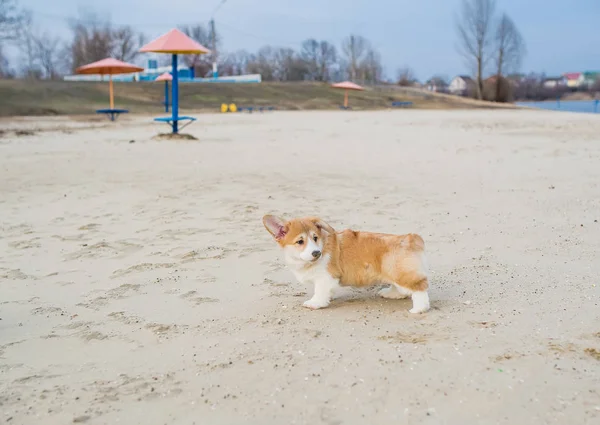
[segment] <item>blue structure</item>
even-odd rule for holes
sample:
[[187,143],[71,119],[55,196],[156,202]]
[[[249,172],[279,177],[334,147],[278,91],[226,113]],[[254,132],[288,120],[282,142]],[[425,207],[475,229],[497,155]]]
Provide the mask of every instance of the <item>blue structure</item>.
[[571,101],[557,100],[558,101],[520,102],[516,102],[516,105],[539,109],[567,112],[586,113],[600,113],[600,100]]
[[180,130],[179,125],[179,121],[185,121],[194,122],[195,118],[185,116],[179,117],[179,96],[178,89],[179,77],[178,54],[205,54],[211,52],[203,46],[193,40],[181,31],[177,29],[172,29],[171,31],[146,45],[139,50],[142,52],[165,53],[172,55],[172,116],[165,118],[156,118],[155,121],[168,123],[172,128],[173,134],[177,134]]
[[169,80],[165,81],[165,95],[164,100],[165,108],[165,112],[169,112],[169,85],[168,81]]
[[101,114],[105,114],[110,120],[111,121],[115,121],[117,117],[121,114],[125,113],[129,113],[129,110],[123,109],[100,109],[95,111],[97,112],[95,113]]

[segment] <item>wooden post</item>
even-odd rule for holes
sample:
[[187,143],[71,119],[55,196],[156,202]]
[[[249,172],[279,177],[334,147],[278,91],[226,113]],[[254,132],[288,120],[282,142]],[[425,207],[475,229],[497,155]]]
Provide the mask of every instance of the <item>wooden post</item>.
[[348,90],[345,90],[344,103],[344,107],[347,108],[348,108]]
[[113,84],[112,75],[109,75],[109,83],[110,101],[110,109],[114,109],[114,99]]

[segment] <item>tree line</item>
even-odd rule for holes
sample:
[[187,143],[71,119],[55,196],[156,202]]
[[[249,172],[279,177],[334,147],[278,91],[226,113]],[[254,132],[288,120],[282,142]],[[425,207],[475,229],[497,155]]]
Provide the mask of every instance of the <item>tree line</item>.
[[[130,26],[119,26],[89,11],[68,23],[71,35],[69,40],[62,40],[36,26],[31,13],[18,9],[17,0],[0,0],[0,77],[18,77],[34,79],[56,79],[71,73],[80,66],[109,57],[129,62],[137,60],[139,48],[148,41],[148,37]],[[220,54],[218,59],[220,75],[261,74],[264,81],[329,81],[347,78],[364,83],[373,83],[383,80],[383,68],[380,54],[364,36],[350,35],[342,43],[339,49],[327,40],[306,39],[299,49],[284,47],[264,46],[254,53],[243,50],[235,52]],[[214,34],[203,24],[180,26],[181,31],[212,50],[213,41],[220,53],[223,40],[218,31]],[[194,68],[197,77],[211,74],[213,55],[184,55],[183,59],[187,65]],[[2,48],[9,44],[15,45],[19,49],[18,69],[12,68]],[[164,65],[169,64],[169,58],[164,58]]]
[[526,51],[526,44],[520,32],[515,23],[509,15],[503,12],[498,15],[496,7],[496,0],[463,0],[460,16],[457,22],[457,31],[459,39],[459,50],[475,76],[476,82],[476,98],[484,99],[484,75],[491,70],[495,76],[495,100],[500,100],[503,80],[505,76],[519,70]]
[[[73,72],[78,67],[110,56],[130,63],[138,59],[139,48],[149,40],[145,34],[128,25],[116,25],[92,12],[84,12],[69,22],[70,36],[64,40],[35,25],[32,14],[19,8],[18,0],[0,0],[0,78],[58,79]],[[183,32],[197,41],[215,52],[207,55],[183,55],[184,64],[194,68],[196,77],[211,75],[213,60],[218,59],[219,75],[261,74],[264,81],[336,81],[347,79],[360,83],[377,83],[385,80],[381,55],[367,38],[356,34],[348,35],[338,47],[326,40],[307,39],[297,48],[265,46],[254,52],[243,51],[223,52],[223,38],[219,32],[213,33],[206,24],[180,26]],[[517,88],[510,84],[506,78],[519,72],[527,50],[525,41],[515,22],[507,13],[498,10],[496,0],[463,0],[456,18],[456,32],[458,39],[458,50],[475,81],[473,96],[481,99],[505,101],[515,98],[555,97],[561,89],[549,90],[543,87],[543,76],[536,74],[521,77]],[[390,81],[403,86],[411,86],[418,82],[411,67],[401,67]],[[10,63],[3,49],[10,45],[17,46],[19,53],[16,63]],[[448,83],[448,77],[437,75],[428,80],[431,84]],[[162,65],[170,65],[170,59],[161,55]],[[483,77],[494,75],[492,87]],[[600,84],[596,84],[593,89],[600,90]]]

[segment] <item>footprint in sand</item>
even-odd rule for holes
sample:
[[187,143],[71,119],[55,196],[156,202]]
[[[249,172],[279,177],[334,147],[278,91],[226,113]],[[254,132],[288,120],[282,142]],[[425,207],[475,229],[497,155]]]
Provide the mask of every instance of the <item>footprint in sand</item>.
[[28,225],[24,224],[19,225],[6,227],[7,228],[0,227],[0,231],[3,235],[2,236],[7,238],[12,237],[17,237],[25,235],[34,233],[32,227]]
[[99,224],[93,223],[89,223],[78,228],[78,230],[83,231],[97,230],[100,226]]
[[179,257],[183,263],[211,259],[220,259],[224,258],[228,251],[225,248],[216,246],[210,246],[198,250],[190,251],[179,256]]
[[38,241],[41,239],[37,236],[36,238],[25,240],[11,242],[7,245],[12,248],[22,250],[41,247],[41,245]]
[[219,302],[219,300],[214,298],[206,297],[199,297],[195,295],[198,295],[197,291],[190,291],[186,293],[181,295],[180,294],[180,298],[189,300],[197,305],[203,304],[206,303],[215,303]]
[[162,336],[166,336],[178,334],[183,333],[188,327],[187,325],[167,324],[154,323],[150,323],[145,326],[146,329],[151,330],[154,334]]
[[36,280],[38,279],[34,276],[28,275],[24,273],[19,269],[10,269],[0,268],[0,279],[17,280]]
[[176,267],[176,264],[172,263],[142,263],[137,265],[132,266],[126,269],[118,269],[113,272],[111,277],[115,278],[127,275],[133,273],[148,271],[159,269],[172,268]]
[[65,316],[66,312],[60,308],[56,307],[38,307],[32,310],[31,309],[31,314],[36,315],[46,315],[48,318],[50,315],[57,316]]
[[125,312],[119,311],[121,312],[115,312],[108,314],[108,318],[109,317],[114,320],[121,322],[121,323],[130,325],[143,323],[143,321],[140,317],[131,315],[127,315]]
[[188,239],[188,236],[191,236],[199,234],[203,234],[212,232],[212,229],[187,228],[180,228],[178,229],[168,229],[163,231],[158,234],[158,239],[166,239],[175,240]]
[[108,291],[103,295],[95,298],[90,301],[76,304],[78,306],[96,310],[100,307],[108,305],[112,301],[126,298],[133,295],[139,291],[142,285],[136,284],[124,284]]
[[84,244],[82,249],[79,250],[65,256],[65,258],[71,260],[83,258],[99,258],[104,257],[121,258],[140,250],[142,246],[125,241],[118,241],[110,243],[103,241],[92,245]]

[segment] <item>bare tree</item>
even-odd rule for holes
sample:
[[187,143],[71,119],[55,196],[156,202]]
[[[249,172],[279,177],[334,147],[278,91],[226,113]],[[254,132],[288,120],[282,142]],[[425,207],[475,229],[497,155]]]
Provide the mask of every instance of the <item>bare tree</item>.
[[263,80],[268,81],[273,81],[275,78],[275,71],[274,67],[275,59],[275,54],[274,49],[270,46],[265,46],[260,49],[256,55],[249,55],[247,66],[247,72],[252,73],[261,74]]
[[18,33],[18,37],[17,41],[22,62],[21,73],[25,78],[32,79],[41,79],[41,71],[38,62],[36,49],[37,41],[31,13],[25,13],[22,18]]
[[[93,12],[88,11],[70,24],[73,36],[68,48],[68,55],[70,64],[73,70],[83,65],[110,57],[125,61],[132,61],[138,56],[140,47],[144,44],[145,37],[142,33],[138,33],[128,26],[114,27],[107,18],[101,18]],[[58,44],[53,49],[53,54],[59,54]]]
[[220,74],[225,75],[244,75],[247,71],[247,65],[251,55],[247,52],[242,50],[235,52],[220,56],[223,58],[220,67]]
[[0,45],[0,79],[5,79],[12,78],[15,76],[10,68],[10,64],[8,60],[4,55]]
[[64,50],[61,49],[63,45],[60,39],[47,33],[45,33],[40,36],[34,38],[35,53],[40,67],[44,74],[44,78],[53,80],[59,77],[61,68],[66,69],[60,62]]
[[311,80],[320,81],[326,81],[330,79],[331,68],[336,64],[337,53],[335,47],[326,41],[319,42],[314,39],[309,39],[303,42],[302,49],[300,55],[306,66],[307,73],[306,77]]
[[383,69],[379,52],[372,48],[368,48],[364,58],[359,65],[359,73],[361,82],[366,83],[375,83],[380,82],[383,78]]
[[74,21],[71,25],[71,29],[73,33],[73,37],[69,47],[70,53],[70,61],[73,70],[86,64],[104,59],[111,56],[113,49],[112,29],[109,22],[98,18],[92,14],[88,14],[86,18]]
[[483,92],[483,73],[486,65],[491,56],[490,49],[492,38],[492,27],[495,8],[495,0],[463,0],[461,17],[457,24],[457,29],[459,36],[461,52],[476,71],[477,97],[482,100]]
[[30,12],[24,12],[18,33],[18,39],[17,41],[21,57],[22,66],[21,73],[25,78],[34,79],[54,79],[59,75],[60,59],[59,53],[62,46],[60,39],[53,36],[47,32],[41,33],[35,26]]
[[344,58],[348,68],[348,74],[351,80],[355,80],[359,75],[359,68],[360,64],[365,58],[369,49],[370,45],[367,39],[359,35],[349,35],[342,43],[342,51],[344,55]]
[[275,79],[281,81],[301,81],[307,79],[309,71],[305,61],[291,48],[279,48],[275,50]]
[[[181,27],[181,31],[208,49],[212,46],[212,33],[207,28],[200,24],[194,25]],[[212,61],[209,55],[200,55],[196,54],[194,55],[187,55],[183,56],[185,63],[196,70],[197,74],[203,77],[212,70]],[[216,31],[215,38],[215,42],[218,47],[221,40],[220,34]]]
[[18,30],[23,19],[23,15],[18,8],[16,0],[0,0],[0,42],[8,40],[16,40],[18,37]]
[[329,81],[331,77],[332,68],[336,65],[337,59],[337,52],[335,46],[326,41],[321,41],[319,44],[318,56],[317,61],[317,70],[316,79],[319,81]]
[[319,54],[319,44],[317,40],[313,39],[307,39],[302,44],[302,49],[300,55],[302,59],[305,63],[308,73],[307,77],[311,80],[316,80],[319,78],[317,76],[319,68],[318,62]]
[[112,54],[111,56],[122,61],[129,62],[133,61],[139,54],[139,50],[145,43],[145,35],[142,33],[136,33],[130,26],[125,26],[123,27],[117,28],[112,31]]
[[397,84],[401,86],[411,86],[416,80],[415,75],[413,71],[410,67],[407,66],[402,68],[398,69],[397,74]]
[[496,100],[500,100],[501,85],[502,77],[507,73],[517,71],[521,65],[523,57],[526,51],[525,43],[518,29],[510,17],[504,13],[500,19],[496,31],[496,46],[497,50],[496,57]]

